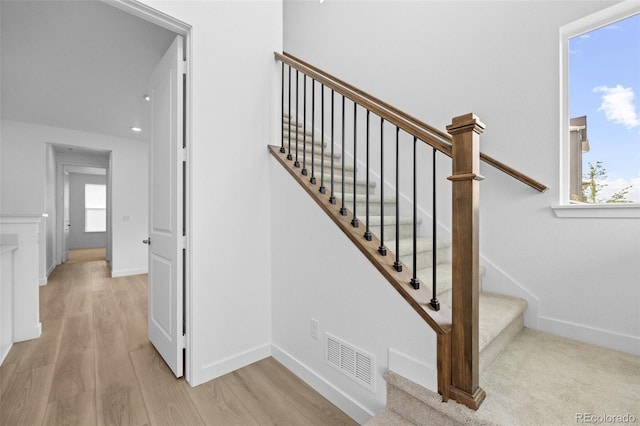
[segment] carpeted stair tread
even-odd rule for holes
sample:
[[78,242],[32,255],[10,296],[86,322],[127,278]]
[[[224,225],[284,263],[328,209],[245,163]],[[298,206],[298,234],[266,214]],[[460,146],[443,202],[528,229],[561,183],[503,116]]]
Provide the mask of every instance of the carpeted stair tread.
[[391,425],[396,426],[416,426],[416,425],[395,412],[387,408],[385,409],[369,420],[364,426],[387,426]]
[[[487,292],[480,292],[479,297],[479,348],[481,353],[487,346],[521,314],[527,309],[527,302],[522,299],[510,296]],[[445,303],[451,306],[451,292],[449,291],[438,296],[441,303]]]
[[[322,159],[315,155],[313,159],[308,155],[304,158],[300,150],[298,153],[298,160],[302,166],[302,164],[306,164],[307,168],[310,169],[313,162],[314,167],[318,169],[322,166]],[[345,164],[344,168],[346,172],[348,172],[353,176],[353,164]],[[334,167],[337,173],[341,169],[342,165],[341,162],[334,161]],[[331,169],[331,162],[325,159],[324,164],[324,169]],[[293,161],[295,161],[295,150],[296,149],[292,148]],[[327,174],[326,170],[324,174]]]
[[[341,190],[342,176],[338,169],[334,174],[334,179],[335,187],[334,191],[337,198],[341,194]],[[349,176],[349,174],[345,173],[345,178],[344,180],[345,184],[353,184],[354,180],[353,175]],[[356,184],[360,186],[366,187],[366,180],[362,179],[357,179]],[[376,182],[374,181],[369,181],[369,188],[376,188]],[[330,172],[328,173],[325,172],[327,181],[330,181]],[[348,192],[345,188],[345,194],[351,193],[350,189]]]
[[[382,217],[378,215],[370,215],[369,220],[369,225],[373,227],[374,226],[380,226],[383,217],[385,227],[397,224],[396,223],[396,215],[391,215]],[[412,224],[413,222],[412,217],[400,216],[397,221],[401,225]],[[366,217],[358,217],[362,223],[365,223]],[[421,222],[421,219],[418,219],[418,226]],[[386,242],[385,240],[385,246],[389,247]]]
[[[299,155],[306,151],[306,155],[309,157],[311,156],[313,151],[313,156],[319,158],[322,156],[322,148],[318,142],[314,147],[311,143],[303,144],[299,144]],[[325,161],[331,162],[331,155],[330,148],[325,146],[324,153]],[[333,157],[334,159],[334,164],[338,164],[336,160],[340,160],[341,154],[335,149]],[[292,144],[292,153],[295,154],[295,146],[296,145]],[[288,145],[286,143],[284,148],[288,149]]]
[[[446,298],[448,304],[451,296],[447,297],[447,293],[451,292],[452,284],[452,266],[450,262],[443,263],[438,263],[436,269],[437,291],[438,298]],[[416,274],[422,283],[423,283],[430,288],[432,287],[432,267],[426,267],[428,268],[419,269]],[[481,266],[479,269],[480,280],[481,284],[485,271],[485,269]],[[482,283],[479,288],[482,292]]]
[[[369,196],[369,202],[379,204],[382,198],[378,195],[375,195],[370,193]],[[366,197],[367,197],[366,193],[356,193],[356,202],[366,202]],[[385,205],[387,204],[391,204],[395,205],[395,197],[385,196],[384,201]],[[345,193],[344,198],[345,202],[353,202],[354,197],[352,193]],[[335,196],[339,199],[341,199],[339,195]]]
[[[422,237],[418,237],[416,240],[416,248],[418,252],[431,251],[432,249],[432,238]],[[399,242],[399,246],[400,254],[406,253],[410,253],[413,249],[413,238],[407,239],[401,239]],[[447,239],[436,239],[436,248],[438,249],[451,247],[451,241]],[[395,241],[391,241],[388,243],[389,247],[395,247]]]

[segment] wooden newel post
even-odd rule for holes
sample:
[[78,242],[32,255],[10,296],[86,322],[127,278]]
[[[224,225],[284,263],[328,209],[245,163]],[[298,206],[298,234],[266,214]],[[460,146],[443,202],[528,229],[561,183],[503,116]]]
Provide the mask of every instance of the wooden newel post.
[[479,181],[483,179],[479,174],[479,163],[480,159],[479,138],[486,126],[472,113],[454,118],[446,130],[453,137],[452,154],[452,175],[448,179],[452,181],[452,278],[451,384],[450,397],[474,410],[479,407],[486,395],[479,385]]

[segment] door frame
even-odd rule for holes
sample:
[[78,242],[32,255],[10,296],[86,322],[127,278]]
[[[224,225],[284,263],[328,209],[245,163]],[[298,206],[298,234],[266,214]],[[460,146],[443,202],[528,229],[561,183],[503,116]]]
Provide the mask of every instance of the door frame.
[[55,202],[56,222],[54,225],[56,229],[54,240],[53,254],[56,266],[61,264],[65,252],[64,241],[64,205],[63,201],[64,193],[64,175],[68,174],[67,167],[84,167],[106,169],[107,193],[107,228],[106,232],[107,236],[106,259],[111,262],[112,242],[111,211],[112,202],[111,197],[111,155],[109,155],[109,167],[104,167],[89,163],[68,161],[56,161],[55,180]]
[[192,283],[191,279],[192,265],[192,210],[191,206],[192,194],[192,172],[191,168],[192,158],[191,148],[192,122],[192,65],[192,52],[191,25],[186,23],[144,4],[130,0],[101,0],[106,3],[125,12],[162,27],[182,36],[184,41],[183,51],[185,56],[186,70],[186,80],[184,88],[184,95],[185,99],[183,109],[184,142],[186,147],[186,161],[184,167],[184,215],[186,239],[185,249],[183,287],[183,307],[185,342],[184,363],[184,376],[187,382],[191,383],[192,373],[193,348],[192,329],[193,322],[192,313]]

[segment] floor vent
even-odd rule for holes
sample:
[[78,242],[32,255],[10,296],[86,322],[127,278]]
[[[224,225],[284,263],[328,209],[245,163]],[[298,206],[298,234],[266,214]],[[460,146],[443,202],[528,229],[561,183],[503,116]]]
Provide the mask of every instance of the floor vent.
[[326,362],[330,365],[366,388],[375,393],[375,358],[374,356],[354,347],[327,333],[326,334]]

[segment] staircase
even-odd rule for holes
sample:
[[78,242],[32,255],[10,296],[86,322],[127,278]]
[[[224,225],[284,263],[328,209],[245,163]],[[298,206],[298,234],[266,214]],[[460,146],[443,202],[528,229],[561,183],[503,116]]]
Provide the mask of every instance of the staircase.
[[[528,303],[523,299],[482,291],[479,296],[480,312],[479,335],[480,359],[480,371],[490,364],[508,343],[524,328],[524,312]],[[292,173],[296,173],[306,180],[311,176],[312,163],[318,187],[322,182],[329,192],[332,155],[325,141],[313,140],[308,125],[306,131],[303,124],[285,115],[283,123],[285,147],[291,142],[292,160],[286,160],[286,154],[278,152],[278,147],[272,147],[272,152],[287,163]],[[452,298],[452,265],[450,259],[451,241],[442,239],[436,242],[436,264],[433,266],[432,255],[433,245],[430,237],[418,237],[416,247],[417,276],[430,295],[432,283],[433,267],[437,269],[437,295],[440,303],[450,306]],[[354,194],[353,164],[345,164],[345,188],[344,197],[341,191],[342,175],[341,171],[342,163],[340,153],[334,151],[333,158],[336,205],[340,206],[343,198],[347,209],[353,206]],[[380,211],[380,204],[384,201],[384,209],[388,212],[395,211],[396,198],[385,195],[384,200],[377,194],[375,182],[369,182],[370,231],[378,238],[380,234],[381,215],[375,213]],[[398,243],[400,258],[404,269],[408,270],[413,263],[412,244],[413,221],[411,217],[400,216]],[[385,245],[388,249],[388,257],[393,258],[396,245],[396,216],[384,216],[384,225]],[[359,177],[355,180],[356,192],[356,209],[362,232],[365,221],[364,214],[366,207],[366,181]],[[294,166],[296,159],[296,135],[297,137],[297,156],[299,167]],[[480,268],[481,284],[485,269]],[[306,175],[301,174],[306,167]]]

